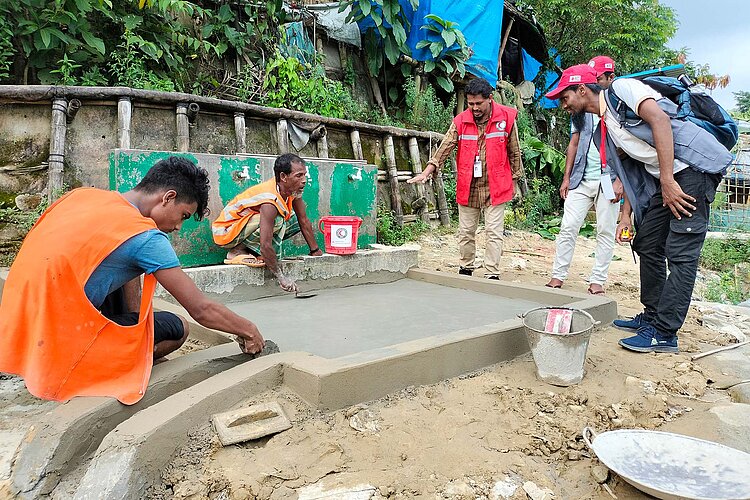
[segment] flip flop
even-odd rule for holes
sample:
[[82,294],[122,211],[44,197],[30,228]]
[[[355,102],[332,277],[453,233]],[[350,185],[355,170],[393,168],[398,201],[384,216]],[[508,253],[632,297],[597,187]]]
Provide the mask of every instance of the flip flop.
[[265,263],[262,257],[257,257],[250,255],[238,255],[232,258],[224,260],[224,264],[235,265],[244,265],[250,267],[260,268],[265,266]]
[[605,292],[603,288],[600,290],[593,290],[591,285],[589,285],[588,289],[588,293],[594,295],[605,295]]

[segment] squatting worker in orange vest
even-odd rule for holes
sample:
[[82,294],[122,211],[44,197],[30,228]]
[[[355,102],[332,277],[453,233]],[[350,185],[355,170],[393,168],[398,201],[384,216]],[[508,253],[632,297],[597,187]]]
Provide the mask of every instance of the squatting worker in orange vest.
[[477,77],[465,86],[468,109],[456,116],[433,157],[429,160],[423,172],[407,181],[409,183],[424,183],[435,170],[439,169],[457,146],[457,176],[456,197],[458,206],[460,267],[459,274],[472,275],[475,268],[475,238],[481,212],[484,211],[485,227],[487,240],[484,264],[486,278],[499,280],[499,263],[502,253],[505,204],[520,193],[517,181],[523,178],[524,173],[516,124],[517,110],[495,103],[492,97],[493,89],[487,81]]
[[[139,401],[145,392],[154,360],[178,348],[188,337],[188,325],[184,319],[169,312],[152,312],[152,297],[157,280],[200,325],[238,335],[244,353],[257,353],[264,347],[264,341],[256,326],[223,306],[206,298],[183,271],[165,233],[176,231],[190,216],[200,220],[207,212],[209,183],[206,171],[184,158],[170,157],[156,163],[134,189],[123,194],[91,188],[75,189],[50,206],[27,235],[7,277],[0,306],[0,371],[23,376],[29,392],[40,398],[61,401],[77,396],[110,396],[128,405]],[[144,273],[143,290],[140,290],[140,277]]]
[[212,225],[214,242],[223,248],[229,250],[225,264],[239,264],[255,267],[268,267],[277,278],[281,289],[290,292],[297,292],[297,287],[294,281],[283,273],[277,262],[283,241],[301,232],[310,249],[310,255],[316,256],[323,255],[316,242],[312,225],[306,213],[306,207],[302,197],[307,178],[307,168],[304,161],[296,154],[287,153],[278,157],[274,164],[274,178],[251,187],[238,195],[230,201]]

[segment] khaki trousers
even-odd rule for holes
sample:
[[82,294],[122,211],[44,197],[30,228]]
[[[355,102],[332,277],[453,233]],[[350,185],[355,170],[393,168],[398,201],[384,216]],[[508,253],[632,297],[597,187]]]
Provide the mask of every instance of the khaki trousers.
[[505,204],[487,206],[482,209],[458,205],[459,223],[459,242],[460,264],[462,268],[474,269],[475,265],[476,246],[475,237],[482,210],[484,210],[485,229],[487,237],[484,264],[486,275],[499,275],[499,264],[502,253],[503,241]]

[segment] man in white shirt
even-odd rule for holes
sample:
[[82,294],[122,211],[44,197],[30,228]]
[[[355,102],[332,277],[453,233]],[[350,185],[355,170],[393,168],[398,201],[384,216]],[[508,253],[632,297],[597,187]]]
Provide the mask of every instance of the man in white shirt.
[[[593,140],[593,134],[599,119],[597,115],[590,113],[581,113],[572,117],[571,128],[571,136],[566,153],[566,167],[559,194],[564,201],[564,210],[559,233],[556,239],[556,252],[550,281],[545,286],[553,288],[561,288],[567,276],[574,252],[578,234],[588,212],[593,205],[596,211],[596,231],[597,245],[595,251],[595,260],[589,280],[588,293],[599,295],[604,294],[604,287],[613,255],[615,243],[615,232],[619,210],[619,203],[623,193],[622,183],[615,177],[613,182],[614,173],[607,173],[613,186],[614,198],[608,199],[602,185],[602,165],[598,149]],[[606,56],[596,56],[589,61],[588,65],[595,69],[598,83],[603,88],[609,87],[615,77],[615,65],[613,60]]]
[[[643,83],[633,79],[617,79],[607,91],[596,85],[596,72],[586,64],[565,69],[558,86],[546,96],[560,101],[562,108],[572,114],[583,112],[595,113],[602,118],[594,137],[606,164],[608,160],[624,184],[626,195],[621,220],[616,231],[617,241],[623,241],[623,229],[631,229],[631,213],[639,231],[632,245],[640,257],[641,300],[645,311],[630,320],[615,320],[615,327],[635,330],[637,335],[619,340],[621,347],[637,352],[678,352],[677,333],[684,322],[689,306],[707,226],[710,205],[721,177],[732,160],[732,156],[711,134],[690,121],[675,119],[677,106]],[[619,148],[635,162],[620,161],[615,148]]]

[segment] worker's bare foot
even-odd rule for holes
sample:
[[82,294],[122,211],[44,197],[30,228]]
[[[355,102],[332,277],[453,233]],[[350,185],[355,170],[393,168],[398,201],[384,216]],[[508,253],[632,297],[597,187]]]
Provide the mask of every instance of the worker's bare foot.
[[231,260],[238,256],[243,255],[249,255],[248,248],[244,245],[240,244],[229,250],[227,254],[227,260]]
[[563,281],[559,279],[555,278],[552,278],[545,286],[547,287],[554,288],[558,289],[562,287],[563,283]]
[[598,295],[604,295],[605,291],[602,285],[594,283],[591,283],[588,288],[588,292],[589,294]]

